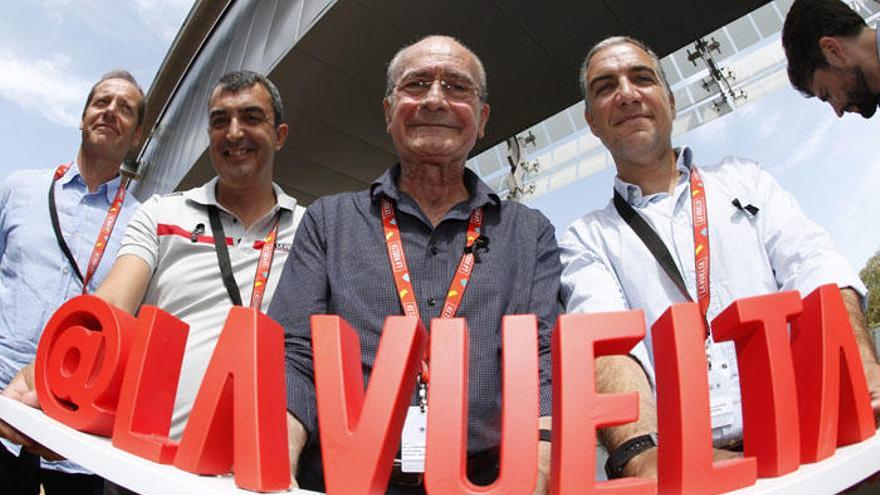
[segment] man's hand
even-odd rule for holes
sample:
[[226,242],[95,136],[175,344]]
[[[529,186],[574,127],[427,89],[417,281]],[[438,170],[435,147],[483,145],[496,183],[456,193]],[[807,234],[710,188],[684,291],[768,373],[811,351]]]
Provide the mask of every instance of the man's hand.
[[[623,472],[625,477],[637,477],[657,480],[658,465],[657,460],[658,447],[653,447],[632,458],[624,467]],[[713,450],[713,462],[715,462],[742,457],[740,453],[717,448]]]
[[[0,395],[23,403],[34,408],[39,408],[39,404],[34,386],[34,369],[32,364],[22,368]],[[1,420],[0,421],[0,436],[22,446],[26,449],[48,460],[59,460],[63,458],[39,444]]]
[[298,419],[288,411],[287,416],[288,442],[291,468],[291,474],[292,488],[297,488],[299,487],[295,477],[298,471],[298,465],[300,456],[308,438],[307,432]]

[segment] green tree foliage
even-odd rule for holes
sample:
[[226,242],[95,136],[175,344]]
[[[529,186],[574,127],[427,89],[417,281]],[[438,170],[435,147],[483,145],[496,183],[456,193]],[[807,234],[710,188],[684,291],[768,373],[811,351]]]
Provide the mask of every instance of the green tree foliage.
[[868,308],[866,314],[867,324],[869,329],[874,329],[880,327],[880,250],[878,250],[867,262],[865,267],[860,271],[860,277],[867,287],[869,292]]

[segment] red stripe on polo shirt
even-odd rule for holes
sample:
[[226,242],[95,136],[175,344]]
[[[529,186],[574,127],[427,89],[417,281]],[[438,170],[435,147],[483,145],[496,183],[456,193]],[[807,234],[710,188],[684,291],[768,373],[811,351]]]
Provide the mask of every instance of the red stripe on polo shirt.
[[[192,241],[192,232],[176,225],[162,224],[157,224],[157,235],[160,236],[175,235],[183,237]],[[195,242],[211,244],[214,245],[214,238],[211,236],[200,235],[196,237]],[[228,246],[232,246],[234,240],[228,237],[225,239]]]

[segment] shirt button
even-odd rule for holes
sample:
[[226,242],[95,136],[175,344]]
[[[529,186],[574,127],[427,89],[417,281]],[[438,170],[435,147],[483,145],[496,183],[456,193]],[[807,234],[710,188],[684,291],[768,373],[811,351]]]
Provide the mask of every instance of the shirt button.
[[62,272],[65,274],[67,274],[69,271],[68,267],[63,267]]
[[432,297],[428,299],[428,302],[429,306],[435,306],[437,302],[435,298],[433,297]]
[[437,255],[439,251],[437,247],[435,245],[431,245],[430,248],[430,253],[432,256],[436,256]]

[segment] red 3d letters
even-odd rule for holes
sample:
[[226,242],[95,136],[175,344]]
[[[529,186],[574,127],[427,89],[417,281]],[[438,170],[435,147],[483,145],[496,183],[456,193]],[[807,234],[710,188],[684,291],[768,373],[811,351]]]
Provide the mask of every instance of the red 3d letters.
[[[427,447],[425,480],[426,490],[430,493],[457,495],[527,495],[533,493],[537,477],[539,403],[538,386],[539,377],[537,319],[532,315],[504,316],[502,324],[502,394],[500,472],[498,479],[488,486],[476,486],[467,478],[467,429],[468,365],[469,359],[467,326],[463,318],[432,320],[430,350],[432,371],[428,397]],[[455,401],[448,398],[464,398]]]
[[742,396],[744,456],[756,458],[759,477],[774,477],[796,470],[800,463],[800,435],[798,424],[797,392],[787,323],[801,312],[802,304],[797,292],[784,292],[775,294],[741,299],[735,302],[712,321],[713,338],[717,341],[735,341]]
[[202,474],[223,474],[233,470],[237,486],[256,491],[275,491],[287,489],[290,483],[286,419],[286,391],[283,372],[284,346],[283,328],[258,311],[240,307],[231,310],[217,344],[179,446],[167,437],[188,325],[155,307],[143,306],[137,319],[94,296],[80,296],[67,302],[53,315],[40,340],[35,368],[36,387],[40,404],[48,415],[79,430],[112,437],[115,446],[158,462],[173,463],[181,469]]
[[826,285],[815,290],[803,300],[803,313],[792,324],[792,350],[796,371],[800,420],[801,462],[813,462],[832,456],[837,446],[856,443],[871,437],[875,432],[874,420],[859,351],[840,292],[835,285]]
[[56,311],[45,327],[37,351],[35,365],[35,388],[42,408],[47,415],[78,430],[105,436],[111,436],[125,363],[137,325],[135,318],[94,296],[81,296],[68,301]]
[[316,398],[319,410],[319,424],[326,482],[327,494],[351,495],[384,493],[398,444],[407,409],[414,390],[416,375],[425,351],[426,332],[417,318],[397,316],[386,319],[369,386],[365,395],[359,338],[353,329],[341,318],[334,316],[313,316],[312,321]]
[[646,335],[643,311],[613,313],[573,314],[560,316],[552,341],[553,369],[553,417],[550,491],[554,495],[577,493],[591,493],[647,495],[656,493],[656,483],[652,480],[629,478],[595,483],[596,428],[619,425],[636,420],[639,414],[638,393],[613,395],[596,393],[594,357],[626,354]]
[[754,484],[756,480],[756,465],[754,457],[713,462],[713,458],[707,364],[704,345],[705,331],[702,317],[697,303],[674,304],[652,326],[652,336],[656,374],[658,420],[658,493],[687,495],[718,494]]
[[[637,394],[606,395],[596,394],[594,358],[629,352],[644,336],[644,314],[639,311],[561,316],[552,337],[553,409],[551,493],[714,494],[748,486],[759,477],[775,477],[834,454],[835,447],[865,440],[876,432],[860,353],[838,287],[824,285],[802,300],[793,292],[737,300],[711,323],[715,340],[732,340],[737,347],[744,411],[744,458],[713,462],[703,321],[696,304],[673,305],[652,327],[658,415],[658,480],[627,479],[594,483],[596,429],[637,420]],[[290,483],[286,428],[283,329],[258,311],[237,307],[230,310],[180,443],[167,438],[188,326],[156,307],[144,306],[137,319],[97,298],[81,295],[62,306],[49,321],[38,346],[35,373],[37,395],[47,415],[80,430],[110,437],[115,446],[145,458],[204,475],[234,472],[237,485],[255,491],[284,491]],[[472,485],[466,474],[468,334],[464,319],[433,320],[431,339],[417,319],[395,316],[387,318],[369,383],[365,390],[358,334],[338,316],[312,316],[315,388],[327,490],[331,494],[383,494],[420,367],[430,347],[430,377],[425,484],[429,493],[474,495],[530,493],[536,483],[539,380],[536,319],[532,316],[509,316],[502,322],[502,441],[499,479],[489,486]]]

